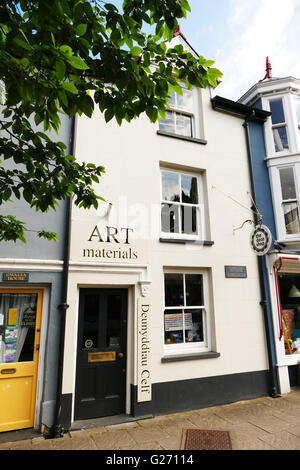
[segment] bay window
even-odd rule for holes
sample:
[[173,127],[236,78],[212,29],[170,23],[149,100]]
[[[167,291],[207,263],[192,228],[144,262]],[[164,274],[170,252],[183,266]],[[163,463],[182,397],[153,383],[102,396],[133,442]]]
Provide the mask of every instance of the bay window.
[[299,188],[297,188],[295,174],[295,166],[280,168],[279,171],[281,191],[281,203],[284,220],[285,231],[287,235],[291,235],[300,234],[299,204]]

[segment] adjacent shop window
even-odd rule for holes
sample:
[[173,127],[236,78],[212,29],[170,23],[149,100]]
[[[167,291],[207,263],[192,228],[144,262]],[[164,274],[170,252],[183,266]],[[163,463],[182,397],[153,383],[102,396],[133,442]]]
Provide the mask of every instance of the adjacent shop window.
[[272,113],[271,119],[272,125],[272,130],[275,149],[276,152],[281,152],[289,149],[289,145],[287,131],[287,127],[284,110],[282,97],[281,99],[270,100],[269,105],[270,103],[270,110]]
[[299,205],[299,196],[297,186],[296,187],[295,168],[293,167],[288,167],[279,169],[280,181],[281,187],[281,191],[282,207],[284,219],[285,229],[287,235],[291,235],[300,233]]
[[199,175],[178,172],[174,171],[162,170],[161,175],[162,200],[161,207],[161,230],[164,236],[182,237],[195,239],[204,237],[204,224],[203,205],[201,202],[202,197],[201,176]]
[[179,135],[187,137],[195,137],[195,128],[193,97],[193,90],[189,90],[185,88],[182,88],[183,94],[182,96],[176,93],[172,90],[170,99],[168,104],[170,109],[166,111],[166,120],[161,120],[159,124],[159,129],[167,133]]
[[0,293],[0,363],[33,361],[37,304],[37,299],[38,295],[35,293]]
[[208,324],[207,285],[206,273],[179,273],[164,273],[164,340],[166,353],[186,352],[191,350],[200,351],[208,350]]

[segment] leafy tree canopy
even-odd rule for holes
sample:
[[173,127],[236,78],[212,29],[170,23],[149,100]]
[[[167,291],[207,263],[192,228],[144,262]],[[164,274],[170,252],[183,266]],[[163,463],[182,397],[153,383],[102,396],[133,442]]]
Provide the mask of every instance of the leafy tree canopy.
[[[190,8],[187,0],[123,0],[122,12],[114,4],[99,0],[1,0],[0,7],[0,89],[2,89],[2,108],[0,116],[0,154],[3,161],[0,167],[0,205],[12,198],[23,199],[31,206],[43,212],[56,207],[59,201],[72,195],[76,204],[84,208],[97,207],[100,197],[93,190],[93,182],[98,182],[105,168],[93,164],[76,162],[74,156],[67,154],[65,145],[61,142],[53,142],[49,137],[48,130],[59,131],[61,112],[72,118],[77,114],[91,117],[95,106],[99,106],[107,122],[114,118],[121,125],[123,120],[130,121],[145,112],[152,123],[164,117],[170,90],[182,93],[179,82],[183,82],[189,87],[195,85],[201,87],[216,86],[216,81],[222,74],[212,66],[214,62],[200,57],[196,58],[179,45],[172,48],[168,46],[178,25],[178,20],[185,17]],[[25,240],[26,225],[12,215],[0,215],[0,240]],[[55,239],[56,235],[52,232],[40,231],[37,235],[49,239]],[[6,166],[4,160],[11,160],[14,165]]]

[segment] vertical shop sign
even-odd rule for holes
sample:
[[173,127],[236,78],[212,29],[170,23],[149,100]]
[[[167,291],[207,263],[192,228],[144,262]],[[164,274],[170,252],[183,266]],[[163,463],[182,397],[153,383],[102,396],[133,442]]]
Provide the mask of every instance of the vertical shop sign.
[[152,399],[151,367],[151,350],[150,327],[150,304],[142,299],[138,299],[138,306],[137,310],[138,318],[137,324],[138,332],[137,342],[138,341],[137,353],[138,357],[137,359],[138,363],[137,390],[137,401],[142,402],[151,401]]

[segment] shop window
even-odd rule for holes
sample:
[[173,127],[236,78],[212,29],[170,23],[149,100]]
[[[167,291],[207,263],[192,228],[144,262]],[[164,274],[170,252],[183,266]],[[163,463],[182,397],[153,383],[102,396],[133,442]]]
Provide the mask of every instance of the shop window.
[[287,127],[284,110],[283,104],[283,100],[281,99],[270,100],[270,110],[272,113],[271,119],[272,125],[272,129],[275,152],[281,152],[289,149],[288,137],[287,132]]
[[281,190],[281,194],[282,208],[284,220],[285,231],[287,235],[300,234],[299,204],[299,198],[297,192],[298,192],[296,184],[295,173],[294,167],[289,167],[285,168],[280,168],[279,170]]
[[204,216],[203,212],[201,176],[194,174],[184,173],[173,171],[162,170],[161,175],[162,200],[161,207],[161,230],[164,237],[169,237],[195,239],[204,239]]
[[295,274],[281,273],[278,278],[279,282],[279,296],[281,304],[282,326],[282,333],[285,351],[286,354],[300,354],[300,274]]
[[164,336],[165,350],[167,354],[192,351],[207,351],[209,346],[208,331],[209,331],[208,304],[207,282],[206,273],[193,273],[185,272],[183,273],[173,272],[164,273]]
[[36,321],[37,299],[38,295],[35,293],[0,293],[0,363],[21,362],[33,361],[34,352],[35,330]]
[[159,122],[159,130],[167,133],[191,138],[196,137],[195,127],[194,102],[193,90],[189,90],[185,88],[182,88],[183,94],[182,96],[176,93],[172,90],[170,99],[168,103],[170,109],[166,111],[166,119]]

